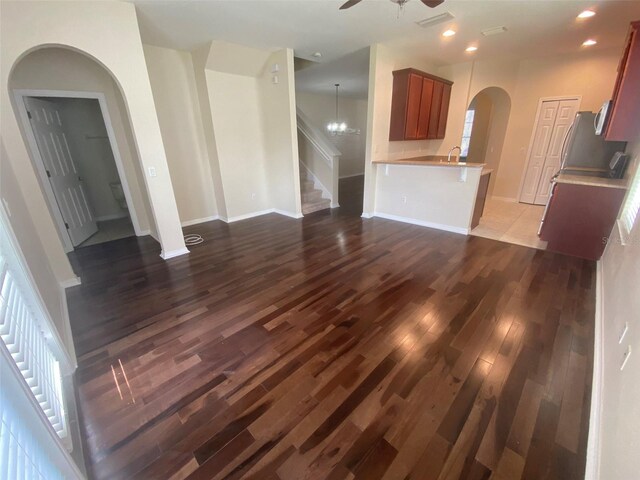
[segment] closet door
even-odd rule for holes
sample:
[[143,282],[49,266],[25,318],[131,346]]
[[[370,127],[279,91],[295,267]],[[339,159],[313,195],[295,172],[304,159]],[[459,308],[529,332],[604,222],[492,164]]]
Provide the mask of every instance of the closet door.
[[562,161],[561,157],[562,151],[562,146],[569,129],[575,117],[579,104],[578,100],[563,100],[559,102],[557,113],[547,152],[541,174],[535,198],[534,203],[538,205],[546,205],[550,197],[552,184],[551,179],[560,169]]

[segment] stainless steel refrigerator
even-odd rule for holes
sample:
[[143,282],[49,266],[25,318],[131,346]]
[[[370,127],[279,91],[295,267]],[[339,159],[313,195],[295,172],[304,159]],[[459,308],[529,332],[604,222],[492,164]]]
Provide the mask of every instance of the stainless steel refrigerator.
[[592,112],[583,111],[577,113],[565,139],[563,145],[561,171],[576,168],[593,168],[609,171],[609,164],[615,152],[624,152],[626,146],[626,142],[621,142],[605,141],[603,136],[596,135],[595,130],[595,119],[596,115]]

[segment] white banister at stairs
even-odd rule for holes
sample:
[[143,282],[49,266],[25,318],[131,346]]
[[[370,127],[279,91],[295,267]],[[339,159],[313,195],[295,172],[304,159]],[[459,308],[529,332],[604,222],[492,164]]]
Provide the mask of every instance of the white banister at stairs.
[[331,142],[327,135],[320,129],[315,126],[301,110],[297,108],[297,120],[301,183],[301,192],[303,212],[304,214],[323,209],[338,207],[339,160],[341,153]]

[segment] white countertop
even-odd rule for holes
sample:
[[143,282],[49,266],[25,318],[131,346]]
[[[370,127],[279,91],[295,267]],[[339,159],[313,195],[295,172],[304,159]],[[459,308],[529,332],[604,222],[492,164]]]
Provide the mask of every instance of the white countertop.
[[447,156],[419,156],[421,157],[416,157],[401,159],[377,160],[372,162],[375,164],[398,165],[432,166],[445,167],[459,167],[478,168],[482,168],[487,164],[483,163],[473,163],[453,161],[449,162],[447,160]]

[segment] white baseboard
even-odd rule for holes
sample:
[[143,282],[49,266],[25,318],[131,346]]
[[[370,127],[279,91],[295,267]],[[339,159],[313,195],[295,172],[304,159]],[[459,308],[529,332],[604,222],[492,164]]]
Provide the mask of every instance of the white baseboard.
[[95,218],[96,221],[107,221],[112,220],[129,217],[129,214],[126,212],[120,212],[122,213],[106,215],[98,217]]
[[61,282],[60,283],[61,288],[64,289],[80,285],[81,283],[81,278],[77,276],[76,277],[65,280]]
[[227,223],[231,223],[252,218],[272,213],[276,213],[285,216],[296,219],[303,218],[303,215],[287,211],[271,208],[273,209],[268,209],[232,217],[224,217],[220,216],[219,219]]
[[597,261],[596,284],[596,298],[594,332],[594,352],[591,402],[588,441],[586,459],[585,480],[598,480],[600,477],[600,460],[601,448],[600,444],[601,432],[602,402],[603,380],[603,369],[604,311],[603,285],[602,270],[602,260]]
[[340,207],[339,203],[337,202],[332,202],[331,201],[330,206],[331,209]]
[[148,228],[147,230],[142,230],[138,232],[137,236],[147,236],[151,235],[151,232]]
[[465,228],[425,221],[416,219],[378,212],[374,212],[372,216],[411,224],[446,231],[465,235],[469,235],[469,228]]
[[364,172],[360,173],[358,173],[341,176],[338,178],[343,179],[350,178],[360,176],[364,176]]
[[292,218],[296,219],[300,219],[304,217],[303,216],[302,213],[295,213],[278,209],[273,209],[273,213],[275,213]]
[[189,250],[185,247],[183,248],[167,252],[161,251],[160,257],[166,260],[190,253],[189,252]]
[[491,195],[489,198],[497,200],[506,201],[504,202],[518,203],[518,199],[513,197],[507,197],[497,196]]
[[361,214],[361,218],[369,219],[373,217],[374,215],[370,213],[366,213],[364,212]]
[[216,215],[212,216],[194,219],[181,222],[181,226],[184,227],[190,226],[198,224],[216,220],[220,219],[219,215]]

